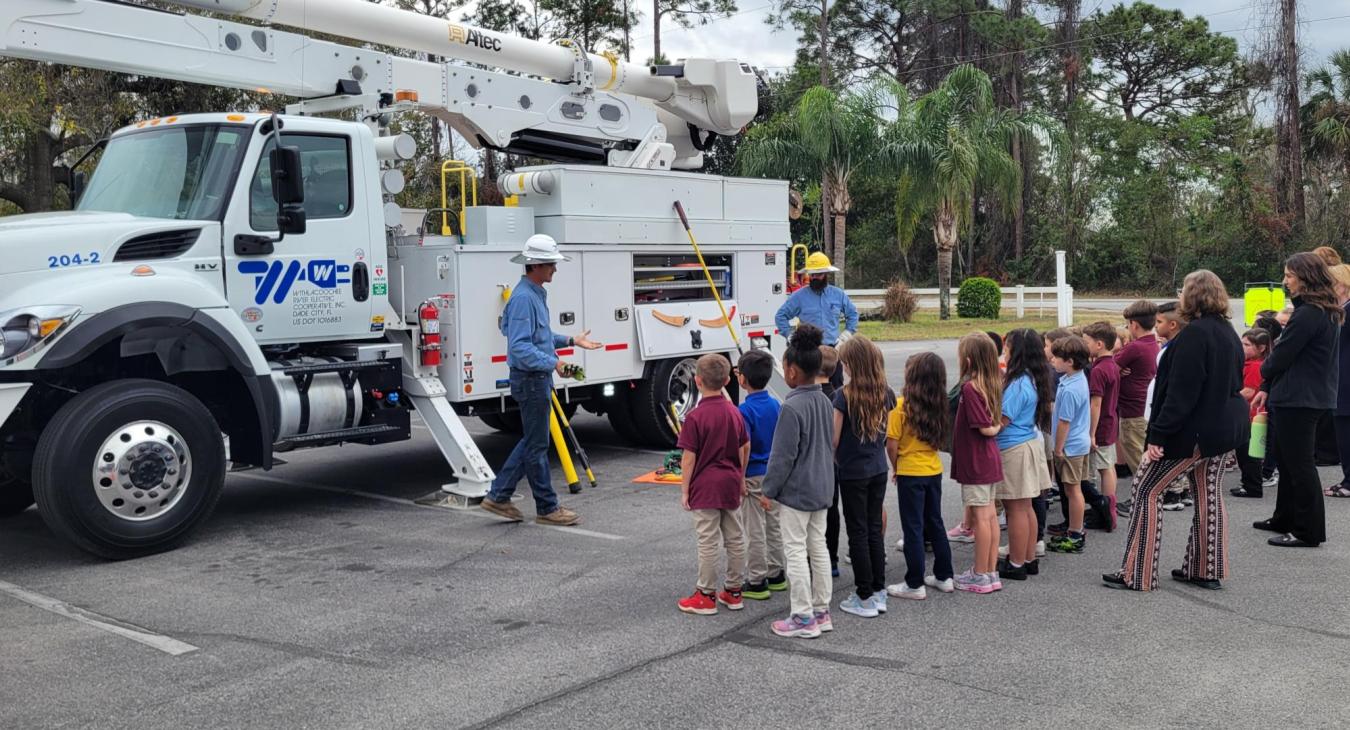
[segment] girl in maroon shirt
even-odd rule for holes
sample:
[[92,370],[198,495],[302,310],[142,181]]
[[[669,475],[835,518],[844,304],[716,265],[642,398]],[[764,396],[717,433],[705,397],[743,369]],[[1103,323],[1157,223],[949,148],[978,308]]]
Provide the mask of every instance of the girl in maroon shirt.
[[963,337],[958,346],[962,386],[954,425],[952,453],[952,478],[962,486],[963,505],[973,509],[973,528],[975,535],[975,566],[956,578],[956,589],[979,593],[989,593],[1003,588],[997,573],[999,529],[994,502],[995,485],[1003,479],[1002,458],[995,437],[1001,429],[1002,382],[997,352],[990,338],[980,332]]

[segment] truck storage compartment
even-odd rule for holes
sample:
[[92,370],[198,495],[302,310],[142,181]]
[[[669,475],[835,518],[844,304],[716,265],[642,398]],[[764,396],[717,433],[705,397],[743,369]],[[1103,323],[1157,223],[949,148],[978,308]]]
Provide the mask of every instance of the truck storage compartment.
[[712,287],[708,280],[708,274],[717,288],[718,294],[724,300],[732,296],[732,268],[733,256],[729,254],[708,255],[703,257],[709,269],[706,275],[696,255],[640,254],[634,256],[632,273],[634,296],[634,303],[638,305],[671,302],[713,301]]

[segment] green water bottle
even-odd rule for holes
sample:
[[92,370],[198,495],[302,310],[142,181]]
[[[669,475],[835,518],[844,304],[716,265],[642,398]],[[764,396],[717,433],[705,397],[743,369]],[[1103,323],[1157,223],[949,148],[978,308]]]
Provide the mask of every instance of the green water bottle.
[[1265,411],[1256,415],[1251,424],[1251,432],[1249,444],[1249,456],[1256,459],[1264,459],[1266,452],[1266,442],[1268,426],[1268,419]]

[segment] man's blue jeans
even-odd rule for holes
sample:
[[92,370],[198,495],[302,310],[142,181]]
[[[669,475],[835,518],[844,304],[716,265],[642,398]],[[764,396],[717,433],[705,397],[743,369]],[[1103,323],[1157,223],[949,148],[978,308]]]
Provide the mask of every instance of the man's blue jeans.
[[528,479],[536,504],[536,515],[543,516],[558,510],[558,499],[551,485],[548,458],[550,435],[551,400],[553,389],[551,372],[530,372],[512,369],[510,373],[510,391],[520,410],[523,432],[522,438],[501,468],[489,491],[488,499],[504,503],[510,500],[521,478]]

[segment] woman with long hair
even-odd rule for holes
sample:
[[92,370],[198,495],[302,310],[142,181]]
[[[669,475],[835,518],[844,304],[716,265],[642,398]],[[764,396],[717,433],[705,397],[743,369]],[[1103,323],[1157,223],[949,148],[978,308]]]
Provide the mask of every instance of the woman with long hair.
[[1342,304],[1345,316],[1339,329],[1338,348],[1339,362],[1337,396],[1334,417],[1334,424],[1342,475],[1340,482],[1324,489],[1324,494],[1331,497],[1350,498],[1350,265],[1341,264],[1330,268],[1337,297]]
[[840,603],[841,611],[865,617],[874,617],[886,610],[885,557],[883,510],[888,479],[892,471],[886,452],[888,416],[895,403],[895,394],[886,382],[884,357],[880,349],[865,336],[855,335],[839,347],[840,361],[848,381],[834,396],[833,441],[842,506],[855,582],[855,592]]
[[996,437],[1002,461],[1003,479],[996,487],[996,495],[1002,502],[1006,513],[1009,545],[1007,558],[999,568],[1000,578],[1025,581],[1027,575],[1039,575],[1039,563],[1035,554],[1037,519],[1031,501],[1039,495],[1045,484],[1047,471],[1042,435],[1050,426],[1054,384],[1049,365],[1044,355],[1044,341],[1034,329],[1018,329],[1008,333],[1004,340],[1007,361],[1001,405],[1003,430]]
[[1252,402],[1255,409],[1270,405],[1272,447],[1279,464],[1279,484],[1274,516],[1254,523],[1254,528],[1280,533],[1268,541],[1271,545],[1285,547],[1317,547],[1326,539],[1324,503],[1314,456],[1316,424],[1329,409],[1336,407],[1338,371],[1334,366],[1339,329],[1346,315],[1338,298],[1331,273],[1321,257],[1312,253],[1296,253],[1285,262],[1284,283],[1296,308],[1261,368],[1263,386]]
[[1147,462],[1135,479],[1134,508],[1131,512],[1126,550],[1121,571],[1102,575],[1107,587],[1143,591],[1153,590],[1156,584],[1161,538],[1161,502],[1166,487],[1183,474],[1188,477],[1195,499],[1195,512],[1183,567],[1172,571],[1173,579],[1216,590],[1227,576],[1227,519],[1220,488],[1229,454],[1242,444],[1248,407],[1242,395],[1243,348],[1229,319],[1229,299],[1222,281],[1210,271],[1200,270],[1186,276],[1178,310],[1188,323],[1168,346],[1159,365],[1147,438]]

